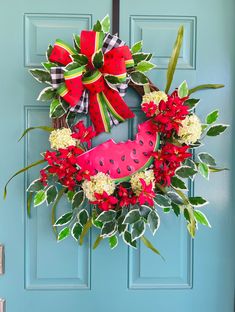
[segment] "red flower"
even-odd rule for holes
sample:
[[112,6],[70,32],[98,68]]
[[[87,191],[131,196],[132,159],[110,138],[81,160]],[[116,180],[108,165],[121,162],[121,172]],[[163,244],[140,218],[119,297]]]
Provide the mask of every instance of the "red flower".
[[185,119],[185,118],[189,113],[189,108],[186,104],[185,106],[184,103],[187,98],[179,98],[177,93],[176,91],[171,94],[173,95],[168,96],[168,100],[166,102],[162,101],[160,102],[158,106],[158,110],[157,114],[153,117],[153,119],[155,123],[156,131],[158,131],[165,135],[167,138],[171,137],[173,132],[179,133],[178,132],[179,128],[181,124],[181,121]]
[[40,170],[40,174],[41,176],[40,180],[44,186],[47,186],[47,182],[48,176],[46,173],[45,169],[41,169],[43,170]]
[[118,194],[120,199],[119,203],[120,207],[127,206],[131,204],[133,205],[136,204],[137,200],[137,198],[134,194],[132,190],[129,190],[124,187],[121,185],[120,185],[118,190]]
[[154,170],[155,178],[156,182],[162,184],[164,186],[169,186],[171,183],[171,179],[175,174],[175,169],[172,169],[171,166],[170,166],[165,163],[164,162],[160,168],[156,168],[156,166]]
[[91,139],[96,136],[96,132],[94,131],[93,130],[92,126],[86,127],[85,126],[83,121],[79,121],[74,127],[75,131],[72,135],[72,137],[80,141],[81,143],[86,142],[89,144],[89,149]]
[[147,185],[144,179],[140,179],[140,181],[142,185],[142,190],[139,196],[138,195],[138,200],[141,206],[142,205],[147,203],[149,206],[153,206],[154,204],[153,198],[155,197],[155,192],[154,194],[152,182],[151,183]]
[[181,164],[184,160],[192,156],[192,154],[188,152],[189,146],[177,146],[173,144],[169,143],[166,143],[166,145],[162,147],[162,149],[158,151],[153,153],[154,159],[155,157],[154,166],[154,171],[156,182],[165,185],[169,186],[171,182],[171,178],[175,175],[175,171]]
[[163,158],[171,162],[176,162],[180,163],[182,162],[186,159],[192,156],[192,154],[186,151],[189,149],[189,146],[185,145],[186,146],[177,146],[173,144],[169,143],[168,143],[162,148],[162,152]]
[[46,151],[45,156],[44,154],[44,158],[48,163],[49,165],[53,165],[53,164],[57,159],[57,152]]
[[114,208],[114,205],[117,204],[118,200],[116,197],[109,195],[105,191],[101,194],[95,193],[96,201],[93,201],[90,203],[95,204],[102,210],[105,211],[107,211]]
[[147,117],[152,117],[156,114],[157,110],[157,104],[156,104],[152,101],[144,103],[143,102],[141,106],[144,113],[145,113]]
[[96,172],[91,172],[87,169],[83,168],[79,170],[78,171],[78,172],[76,176],[76,180],[79,182],[85,179],[86,180],[90,181],[90,177],[94,175],[95,173]]
[[75,146],[69,146],[68,148],[64,149],[59,149],[59,151],[55,152],[47,151],[45,154],[44,159],[48,162],[49,168],[48,166],[47,172],[50,174],[56,175],[60,183],[65,186],[68,187],[69,190],[73,190],[76,185],[76,175],[79,169],[78,169],[76,164],[76,160],[79,155],[84,152],[82,149]]
[[69,191],[70,190],[73,190],[76,185],[76,182],[75,182],[73,177],[71,176],[69,176],[65,178],[61,181],[63,181],[63,185],[67,187]]
[[82,148],[74,146],[70,146],[65,149],[59,149],[60,157],[60,159],[65,159],[73,165],[77,164],[76,163],[76,160],[78,156],[82,154],[85,151]]

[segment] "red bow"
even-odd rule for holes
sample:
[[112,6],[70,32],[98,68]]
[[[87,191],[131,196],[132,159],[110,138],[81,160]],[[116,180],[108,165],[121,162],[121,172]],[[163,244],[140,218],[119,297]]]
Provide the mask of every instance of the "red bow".
[[94,125],[97,134],[104,132],[110,132],[113,119],[121,122],[128,118],[134,117],[134,115],[120,95],[119,92],[110,87],[109,83],[121,83],[126,81],[126,68],[133,66],[133,61],[131,53],[128,46],[122,46],[111,50],[104,54],[102,52],[103,41],[105,34],[101,32],[89,31],[81,31],[80,44],[81,54],[79,54],[72,48],[60,40],[57,40],[50,55],[50,61],[59,63],[65,66],[75,61],[78,65],[74,70],[65,71],[64,75],[65,83],[58,88],[58,94],[67,102],[72,106],[77,106],[85,88],[89,91],[89,112],[91,120]]

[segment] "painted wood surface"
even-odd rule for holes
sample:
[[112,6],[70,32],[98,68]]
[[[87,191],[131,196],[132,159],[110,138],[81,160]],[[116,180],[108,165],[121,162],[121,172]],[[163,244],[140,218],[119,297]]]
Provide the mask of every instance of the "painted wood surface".
[[[190,187],[191,191],[207,197],[210,202],[206,212],[213,226],[211,230],[201,227],[194,242],[188,236],[183,219],[178,219],[173,215],[161,215],[161,227],[153,242],[166,258],[165,262],[141,245],[139,250],[130,250],[121,243],[112,253],[104,242],[94,252],[91,247],[97,234],[94,229],[81,248],[71,239],[57,244],[50,225],[50,208],[43,206],[33,210],[31,220],[26,215],[24,189],[28,182],[37,177],[38,168],[15,180],[9,188],[9,195],[6,202],[1,201],[0,218],[0,240],[6,247],[5,275],[0,276],[0,297],[6,299],[7,312],[24,312],[103,311],[168,312],[172,311],[189,312],[232,312],[234,308],[234,194],[232,188],[232,171],[214,175],[210,184],[199,178]],[[221,113],[221,120],[232,125],[229,131],[220,139],[208,141],[210,153],[214,155],[220,164],[233,169],[233,160],[234,72],[235,39],[233,34],[234,24],[233,16],[235,7],[233,0],[186,1],[120,0],[120,35],[129,45],[143,38],[145,50],[153,53],[157,69],[152,72],[150,77],[160,89],[165,87],[166,68],[179,25],[183,24],[185,28],[184,41],[173,86],[178,86],[185,78],[191,88],[202,83],[222,83],[227,86],[221,90],[201,92],[196,95],[202,99],[198,112],[201,117],[219,106]],[[39,65],[44,58],[44,50],[58,37],[71,43],[72,34],[91,27],[94,22],[108,13],[112,16],[112,0],[62,1],[22,1],[10,0],[2,4],[0,15],[1,100],[1,188],[11,173],[39,158],[39,153],[48,147],[48,134],[37,131],[29,134],[24,143],[17,143],[17,139],[26,127],[49,124],[48,103],[39,103],[35,99],[41,88],[28,74],[28,69]],[[125,99],[136,114],[135,119],[115,127],[110,134],[102,134],[93,143],[98,144],[111,137],[118,141],[125,140],[134,136],[137,125],[143,118],[140,108],[140,97],[131,89]],[[69,208],[63,202],[57,214]]]

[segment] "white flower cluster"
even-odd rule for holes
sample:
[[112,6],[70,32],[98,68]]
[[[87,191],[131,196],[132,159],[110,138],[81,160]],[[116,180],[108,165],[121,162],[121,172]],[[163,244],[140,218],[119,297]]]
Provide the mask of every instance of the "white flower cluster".
[[198,139],[200,139],[202,132],[201,123],[199,119],[195,114],[193,114],[186,116],[186,117],[182,122],[182,124],[179,129],[178,134],[180,143],[184,143],[188,145],[191,144],[195,143]]
[[62,129],[53,130],[50,135],[49,137],[50,145],[51,143],[51,148],[57,150],[61,148],[66,148],[69,146],[75,146],[76,144],[76,140],[71,137],[72,132],[71,131],[70,129],[66,128],[60,128]]
[[131,176],[131,180],[130,181],[132,189],[137,196],[141,193],[142,189],[142,185],[140,179],[143,179],[146,183],[147,185],[151,183],[152,183],[153,189],[155,185],[155,181],[154,174],[153,170],[147,170],[145,171],[141,171],[136,173]]
[[113,194],[113,193],[115,189],[115,184],[108,174],[107,175],[101,172],[100,172],[93,176],[91,176],[90,181],[86,180],[83,182],[82,187],[84,191],[87,198],[91,201],[95,201],[96,199],[94,195],[94,193],[102,194],[104,191],[109,195]]
[[147,103],[145,102],[150,103],[148,102],[153,101],[155,104],[159,104],[161,100],[165,101],[165,103],[168,99],[168,97],[166,93],[162,91],[155,91],[148,93],[144,95],[143,94],[142,103]]

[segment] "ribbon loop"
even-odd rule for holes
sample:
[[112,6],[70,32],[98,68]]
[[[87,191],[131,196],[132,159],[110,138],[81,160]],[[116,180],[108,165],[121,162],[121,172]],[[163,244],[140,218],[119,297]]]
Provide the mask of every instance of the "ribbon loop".
[[57,90],[57,93],[68,103],[73,107],[77,104],[80,98],[79,93],[76,96],[76,92],[72,90],[69,90],[66,86],[64,82]]
[[79,97],[80,98],[84,89],[82,82],[82,75],[85,67],[83,66],[73,70],[65,72],[64,74],[65,84],[68,89],[73,91],[77,93],[77,97]]
[[90,30],[84,30],[81,32],[80,43],[81,53],[87,56],[88,60],[88,65],[90,69],[93,69],[94,68],[92,62],[92,55],[97,51],[102,48],[102,46],[105,34],[102,32],[97,32]]
[[92,93],[99,93],[103,91],[105,87],[105,83],[104,78],[100,71],[96,70],[92,71],[94,72],[86,72],[88,73],[84,75],[82,81],[85,87]]
[[[111,50],[104,55],[105,63],[111,67],[112,68],[113,68],[112,63],[119,63],[117,62],[112,62],[114,61],[112,60],[117,60],[124,59],[125,69],[134,66],[134,62],[129,48],[128,46],[122,46]],[[108,69],[108,66],[105,66],[105,68],[107,67]],[[116,69],[117,71],[117,68]]]
[[[57,67],[61,69],[53,70],[61,74],[63,70],[63,82],[57,90],[58,94],[67,102],[70,104],[72,112],[85,113],[89,112],[91,120],[94,125],[95,129],[98,134],[104,131],[109,132],[112,126],[124,121],[125,119],[134,117],[134,115],[125,102],[122,97],[125,94],[128,82],[126,69],[134,64],[130,50],[128,46],[116,36],[99,32],[83,30],[81,33],[80,42],[81,53],[79,57],[77,52],[72,48],[61,40],[57,40],[51,53],[50,60],[64,65],[68,65],[74,60],[72,68],[82,60],[81,66],[69,71],[65,68]],[[91,59],[97,56],[99,66],[95,69]],[[99,57],[103,59],[99,62]],[[78,61],[76,60],[77,55]]]
[[72,56],[74,54],[76,54],[76,51],[70,46],[61,40],[59,39],[57,39],[55,43],[49,58],[51,62],[56,62],[66,66],[67,65],[73,61]]

